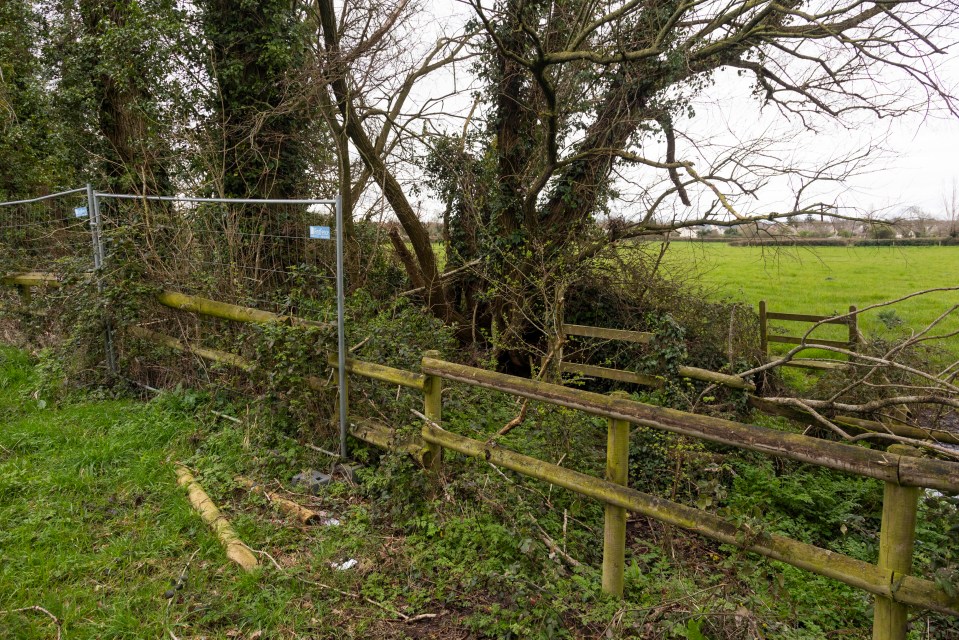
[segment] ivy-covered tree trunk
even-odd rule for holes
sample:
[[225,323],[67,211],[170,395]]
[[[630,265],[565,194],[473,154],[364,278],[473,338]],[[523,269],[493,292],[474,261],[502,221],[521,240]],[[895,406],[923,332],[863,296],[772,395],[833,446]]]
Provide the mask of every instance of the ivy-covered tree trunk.
[[74,60],[68,85],[71,89],[90,96],[83,107],[93,113],[104,179],[96,180],[99,188],[118,192],[150,195],[169,194],[173,188],[169,167],[173,161],[170,140],[170,112],[161,104],[170,102],[171,96],[165,94],[166,86],[156,65],[165,59],[166,47],[161,43],[160,30],[167,24],[173,9],[163,1],[141,3],[127,1],[83,0],[78,4],[83,33],[72,49]]
[[[306,136],[311,124],[309,113],[298,99],[297,77],[304,62],[305,51],[302,26],[295,11],[295,3],[281,0],[206,0],[201,3],[204,35],[210,46],[209,74],[216,82],[217,93],[211,98],[209,127],[219,162],[214,171],[215,187],[221,196],[243,198],[302,198],[308,183]],[[232,211],[234,229],[242,239],[238,246],[240,264],[258,271],[262,281],[270,281],[298,258],[301,250],[296,226],[303,221],[303,207],[243,206]]]
[[23,0],[5,0],[0,6],[0,199],[14,199],[32,197],[54,186],[64,184],[70,177],[62,175],[61,156],[56,137],[59,125],[53,117],[44,64],[38,57],[38,43],[42,42],[40,18],[33,9],[33,3]]

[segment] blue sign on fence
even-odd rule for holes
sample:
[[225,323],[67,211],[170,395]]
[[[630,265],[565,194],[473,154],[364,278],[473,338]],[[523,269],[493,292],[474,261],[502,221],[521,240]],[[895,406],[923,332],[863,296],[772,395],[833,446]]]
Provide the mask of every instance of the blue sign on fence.
[[331,228],[328,226],[309,226],[310,234],[310,239],[331,240]]
[[82,206],[74,208],[74,214],[76,218],[82,218],[88,216],[88,211],[86,206]]

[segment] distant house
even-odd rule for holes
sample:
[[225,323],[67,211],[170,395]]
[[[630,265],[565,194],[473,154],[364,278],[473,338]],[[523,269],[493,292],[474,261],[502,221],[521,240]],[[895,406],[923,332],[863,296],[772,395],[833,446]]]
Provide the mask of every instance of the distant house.
[[796,230],[788,225],[780,221],[770,220],[759,220],[754,223],[741,226],[742,234],[748,238],[755,238],[759,239],[784,237],[796,235]]

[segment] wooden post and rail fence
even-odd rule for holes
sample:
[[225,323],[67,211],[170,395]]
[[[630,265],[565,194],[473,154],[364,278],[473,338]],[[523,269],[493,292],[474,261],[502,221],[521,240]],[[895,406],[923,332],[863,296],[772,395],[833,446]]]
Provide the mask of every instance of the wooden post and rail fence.
[[[918,499],[922,487],[959,494],[959,463],[920,457],[916,450],[898,444],[882,451],[675,410],[448,362],[433,352],[423,356],[420,374],[350,358],[345,367],[352,374],[423,392],[424,424],[419,435],[402,439],[388,425],[359,419],[349,428],[354,437],[380,447],[408,453],[427,469],[438,469],[445,448],[600,501],[605,505],[602,588],[611,594],[622,595],[626,536],[626,512],[632,512],[868,591],[876,597],[873,640],[903,640],[906,636],[906,617],[910,606],[959,616],[959,597],[928,580],[911,575]],[[629,425],[639,425],[882,481],[885,486],[878,562],[874,564],[764,531],[747,531],[735,523],[707,511],[694,508],[627,487]],[[608,419],[606,477],[599,478],[512,451],[501,446],[452,433],[442,427],[442,385],[444,380],[565,407]],[[287,316],[166,292],[157,300],[179,310],[242,322],[280,322],[305,325],[310,323]],[[237,355],[193,345],[141,327],[129,327],[130,335],[171,349],[250,371],[257,365]],[[27,280],[13,275],[0,281],[11,286],[23,285]],[[305,381],[311,389],[327,385],[316,376]],[[52,284],[32,278],[28,287]],[[336,357],[331,355],[325,364],[336,368]]]
[[[818,345],[836,347],[855,351],[859,343],[859,336],[857,307],[853,305],[849,306],[848,314],[844,316],[829,316],[775,312],[768,311],[765,299],[759,302],[760,335],[761,349],[764,355],[769,355],[769,343],[776,343],[794,345],[803,345],[813,349]],[[829,340],[811,336],[794,336],[769,333],[769,320],[806,323],[816,325],[842,325],[848,328],[848,341]],[[825,370],[846,367],[847,363],[840,360],[830,360],[793,358],[783,366]]]
[[[750,406],[765,413],[808,423],[816,422],[811,414],[801,409],[772,403],[755,394],[755,384],[737,375],[722,373],[694,367],[680,366],[676,372],[682,377],[720,385],[746,392],[746,398]],[[851,416],[837,415],[831,418],[835,423],[858,433],[875,432],[954,445],[959,445],[959,434],[945,430],[920,428],[895,422],[879,422]],[[560,352],[560,368],[561,372],[657,388],[664,384],[663,378],[647,374],[563,360]],[[648,344],[656,337],[654,333],[569,324],[562,324],[563,335]],[[850,326],[850,343],[832,342],[845,348],[854,348],[858,343],[858,328],[854,306],[850,307],[851,317],[837,319],[832,317],[801,314],[766,314],[765,303],[760,302],[761,317],[806,322],[828,321],[830,323]],[[833,369],[848,366],[847,362],[799,359],[796,366],[817,369]],[[811,348],[829,342],[810,338],[805,343]],[[779,336],[788,344],[803,343],[803,339]],[[763,336],[767,332],[766,321],[762,320]]]

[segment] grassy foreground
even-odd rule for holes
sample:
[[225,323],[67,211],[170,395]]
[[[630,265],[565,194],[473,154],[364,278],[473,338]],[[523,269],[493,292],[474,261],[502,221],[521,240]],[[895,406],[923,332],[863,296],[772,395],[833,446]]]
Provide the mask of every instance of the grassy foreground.
[[[244,433],[228,429],[217,433],[190,416],[191,395],[171,395],[149,403],[80,397],[60,407],[49,406],[37,393],[34,369],[22,353],[0,347],[0,598],[0,639],[49,639],[57,637],[54,621],[38,610],[13,611],[25,607],[43,607],[59,620],[64,638],[163,638],[352,637],[361,620],[366,626],[387,615],[378,607],[307,584],[306,580],[326,580],[331,588],[349,587],[349,580],[335,574],[329,563],[349,553],[362,537],[315,529],[306,536],[254,498],[243,499],[247,510],[231,509],[232,474],[244,468]],[[245,575],[227,561],[221,548],[174,481],[173,463],[178,460],[204,463],[202,479],[244,540],[257,548],[267,547],[281,565],[298,565],[300,572],[264,577],[269,568]],[[346,512],[350,503],[332,492],[324,506]],[[333,615],[347,600],[351,616]],[[294,457],[289,451],[275,451],[280,460]],[[298,556],[295,561],[283,553],[288,547]],[[206,439],[212,448],[195,446]],[[311,550],[301,556],[301,545]]]
[[[356,447],[355,456],[366,461],[355,484],[338,477],[315,497],[288,489],[291,475],[306,468],[325,469],[328,459],[221,399],[189,391],[166,393],[148,403],[77,394],[57,404],[46,397],[36,368],[24,354],[0,346],[0,638],[48,640],[58,636],[54,620],[34,606],[51,612],[67,639],[155,638],[184,639],[331,638],[685,638],[689,640],[869,638],[871,598],[855,589],[636,517],[629,518],[625,601],[614,600],[600,591],[602,507],[593,501],[457,456],[448,456],[442,481],[434,482],[403,458]],[[880,484],[752,455],[736,456],[670,435],[638,429],[631,444],[630,481],[643,490],[711,508],[752,528],[782,533],[869,561],[875,561]],[[532,404],[527,424],[502,439],[502,445],[601,476],[605,422],[567,410]],[[246,575],[233,565],[174,482],[173,464],[187,463],[246,543],[260,554],[261,567]],[[445,399],[446,427],[477,438],[490,435],[517,412],[517,404],[496,394],[453,386]],[[956,515],[924,505],[918,539],[917,570],[924,574],[956,546],[948,535]],[[265,500],[234,480],[241,473],[337,521],[308,527],[277,513]],[[916,612],[913,638],[956,637],[958,621]],[[241,423],[214,420],[213,408],[241,416]]]

